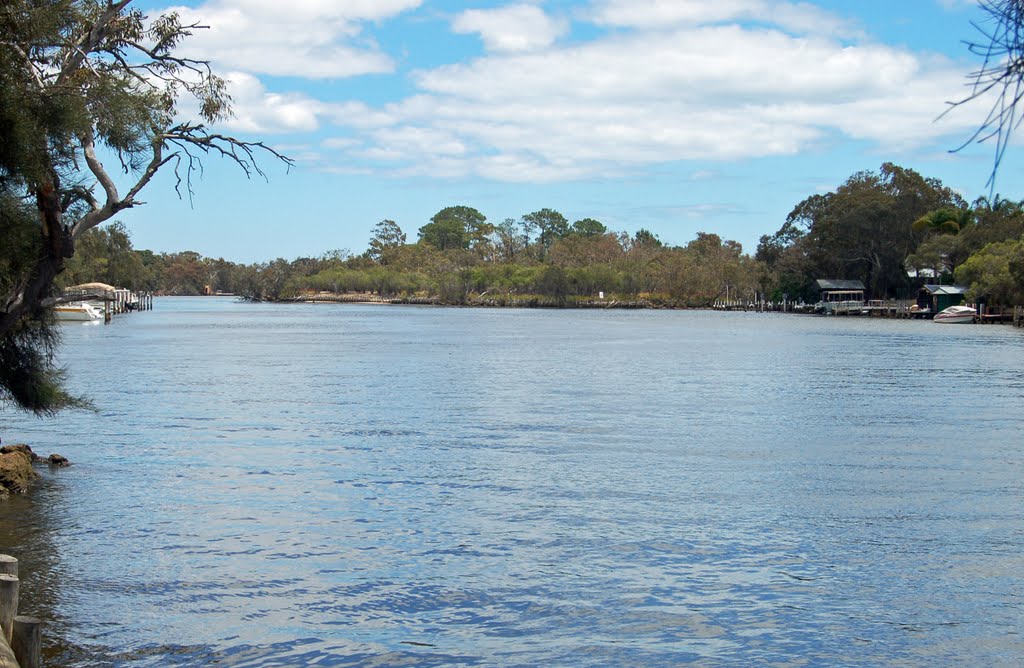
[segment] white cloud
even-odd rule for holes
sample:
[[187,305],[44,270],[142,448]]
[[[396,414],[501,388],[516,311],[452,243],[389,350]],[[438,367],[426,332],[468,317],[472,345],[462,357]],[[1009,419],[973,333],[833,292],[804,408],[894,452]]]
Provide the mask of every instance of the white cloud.
[[858,36],[860,32],[853,24],[814,5],[804,2],[797,3],[768,0],[597,0],[591,15],[596,23],[609,26],[651,29],[670,29],[678,27],[741,21],[771,24],[789,32],[846,37]]
[[[717,3],[604,0],[594,8],[593,19],[614,29],[586,41],[559,47],[553,34],[537,28],[531,42],[530,20],[547,17],[538,7],[522,4],[458,15],[452,29],[480,33],[491,52],[477,59],[415,72],[408,79],[414,90],[404,99],[376,106],[360,101],[323,104],[304,95],[279,95],[263,89],[252,75],[231,78],[242,128],[307,131],[337,124],[339,138],[322,140],[321,146],[350,170],[377,168],[392,174],[421,174],[442,177],[473,175],[504,181],[550,181],[623,175],[654,164],[684,160],[709,161],[796,154],[847,138],[888,148],[921,146],[945,136],[965,137],[978,124],[977,112],[965,110],[936,122],[948,99],[962,89],[963,68],[944,59],[847,36],[853,33],[844,21],[805,4],[759,0],[721,0]],[[811,30],[814,18],[827,17],[826,30]],[[307,15],[326,5],[307,1]],[[392,0],[392,10],[411,4]],[[534,17],[517,23],[515,14]]]
[[284,94],[268,91],[258,78],[246,73],[232,72],[225,75],[231,97],[234,117],[224,124],[233,130],[246,133],[263,134],[294,132],[308,132],[316,130],[320,127],[319,116],[323,109],[323,105],[314,99],[300,94]]
[[516,4],[496,9],[486,10],[467,10],[458,15],[453,22],[452,27],[453,31],[460,34],[479,33],[488,51],[507,52],[518,52],[535,50],[549,46],[568,30],[568,24],[564,21],[553,19],[537,6],[526,4]]
[[164,11],[176,11],[185,23],[197,22],[210,28],[198,31],[182,45],[182,53],[210,60],[220,69],[233,69],[259,74],[313,78],[337,78],[369,73],[385,73],[395,69],[391,58],[380,51],[372,41],[362,36],[362,25],[367,22],[383,20],[418,6],[421,0],[235,0],[212,0],[196,8],[174,7]]
[[[925,61],[907,52],[880,45],[848,46],[824,39],[796,37],[772,30],[719,25],[632,33],[583,45],[537,53],[487,57],[468,64],[448,66],[418,73],[415,80],[423,93],[387,109],[396,126],[434,127],[467,147],[464,171],[507,180],[572,178],[620,172],[629,166],[679,160],[723,160],[798,153],[835,134],[887,144],[913,145],[949,131],[950,124],[933,124],[949,92],[957,90],[962,74],[943,62]],[[389,141],[389,133],[376,132],[376,140],[387,142],[391,161],[405,159],[429,173],[430,154],[406,142]]]

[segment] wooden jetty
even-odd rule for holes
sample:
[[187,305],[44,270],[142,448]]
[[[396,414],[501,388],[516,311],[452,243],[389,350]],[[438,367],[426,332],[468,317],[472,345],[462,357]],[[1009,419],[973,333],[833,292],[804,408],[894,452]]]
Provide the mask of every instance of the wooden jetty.
[[909,302],[874,300],[865,302],[856,300],[838,301],[828,302],[828,308],[823,309],[818,305],[801,302],[783,301],[779,302],[764,300],[753,301],[735,300],[715,300],[710,307],[714,310],[771,313],[800,313],[809,314],[816,313],[829,315],[846,316],[902,317],[909,312]]
[[41,652],[41,621],[33,617],[17,615],[19,590],[18,567],[17,559],[8,555],[0,555],[0,668],[39,668]]
[[153,310],[153,293],[134,291],[124,288],[118,288],[102,283],[87,283],[70,287],[64,290],[60,298],[60,303],[77,302],[103,302],[104,322],[110,323],[113,316],[134,311]]
[[[803,313],[842,316],[853,316],[910,319],[931,319],[935,312],[920,309],[915,300],[872,300],[861,302],[854,300],[847,302],[832,302],[830,308],[823,310],[816,304],[785,302],[730,300],[716,300],[711,306],[712,310],[755,312]],[[997,307],[981,309],[977,319],[978,324],[1013,324],[1019,327],[1024,327],[1024,306],[1018,306],[1010,310]]]

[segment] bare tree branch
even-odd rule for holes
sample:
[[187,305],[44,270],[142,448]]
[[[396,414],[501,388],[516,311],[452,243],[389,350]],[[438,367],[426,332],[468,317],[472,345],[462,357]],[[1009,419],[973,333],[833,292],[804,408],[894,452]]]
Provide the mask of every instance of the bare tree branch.
[[953,109],[995,95],[986,117],[971,136],[952,152],[960,151],[972,144],[995,141],[995,153],[993,167],[986,184],[993,191],[996,177],[1013,133],[1024,119],[1018,109],[1024,97],[1024,4],[1019,0],[981,0],[978,4],[992,22],[990,29],[972,22],[983,38],[977,42],[966,42],[969,52],[982,58],[982,67],[968,75],[970,82],[970,93],[958,101],[950,102],[940,118]]

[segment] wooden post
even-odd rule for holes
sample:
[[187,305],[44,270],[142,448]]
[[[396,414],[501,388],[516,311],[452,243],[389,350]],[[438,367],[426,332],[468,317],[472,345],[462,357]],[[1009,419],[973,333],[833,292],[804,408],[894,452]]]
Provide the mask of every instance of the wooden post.
[[15,655],[13,651],[6,641],[0,639],[0,668],[20,668]]
[[18,561],[15,557],[8,555],[0,554],[0,574],[5,574],[17,576],[18,574]]
[[14,619],[11,647],[20,668],[39,668],[41,651],[41,629],[42,621],[37,618],[25,616],[18,616]]
[[14,619],[17,614],[19,589],[19,581],[17,576],[8,574],[0,574],[0,631],[2,631],[4,639],[9,643],[11,639],[12,628]]

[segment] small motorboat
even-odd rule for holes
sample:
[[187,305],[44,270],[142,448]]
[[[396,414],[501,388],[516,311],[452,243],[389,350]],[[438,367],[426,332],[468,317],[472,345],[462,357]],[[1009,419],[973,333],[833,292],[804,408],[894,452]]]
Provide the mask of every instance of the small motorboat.
[[975,322],[977,315],[975,309],[971,307],[958,305],[959,306],[952,306],[938,313],[934,316],[933,321],[937,323],[956,324],[969,324]]
[[54,307],[54,313],[58,321],[67,322],[102,322],[104,318],[104,313],[90,304],[83,302],[71,302],[73,303],[60,304]]

